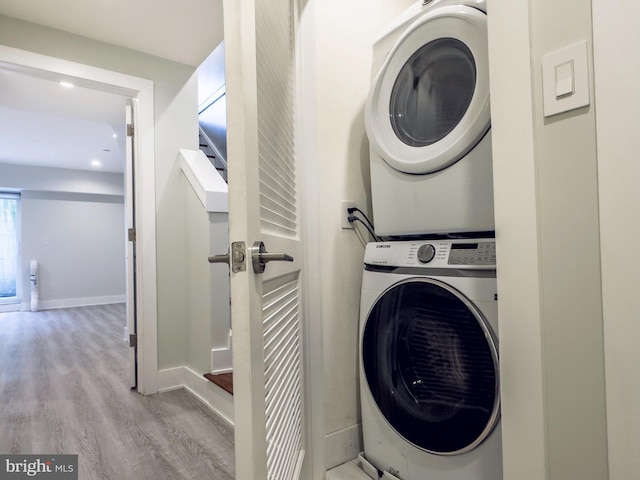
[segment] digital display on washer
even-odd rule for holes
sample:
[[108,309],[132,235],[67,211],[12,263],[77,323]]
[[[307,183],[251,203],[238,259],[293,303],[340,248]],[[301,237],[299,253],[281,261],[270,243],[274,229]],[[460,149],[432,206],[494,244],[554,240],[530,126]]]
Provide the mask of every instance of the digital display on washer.
[[448,265],[495,265],[496,261],[495,244],[494,242],[480,242],[476,243],[452,243],[448,260]]
[[454,250],[462,249],[467,250],[472,249],[474,250],[478,248],[478,243],[455,243],[451,245],[451,249]]

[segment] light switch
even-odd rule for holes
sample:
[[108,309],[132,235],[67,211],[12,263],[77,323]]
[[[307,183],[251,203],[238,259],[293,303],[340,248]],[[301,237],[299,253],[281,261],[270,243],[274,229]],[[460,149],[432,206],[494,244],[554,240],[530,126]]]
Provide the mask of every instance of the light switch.
[[544,116],[547,117],[589,105],[590,103],[589,86],[588,46],[587,41],[582,41],[543,56],[542,61],[543,98]]
[[573,60],[572,60],[556,66],[556,74],[555,91],[556,99],[570,95],[575,94],[574,81],[574,77]]

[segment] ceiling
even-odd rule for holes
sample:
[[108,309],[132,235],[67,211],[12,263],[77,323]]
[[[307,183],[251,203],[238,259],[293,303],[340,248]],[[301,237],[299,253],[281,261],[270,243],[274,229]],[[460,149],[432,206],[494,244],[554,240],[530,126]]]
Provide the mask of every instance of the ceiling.
[[[0,163],[113,172],[123,172],[125,160],[125,97],[80,87],[65,88],[58,82],[30,76],[21,72],[0,69]],[[92,165],[92,161],[97,161],[100,165]]]
[[222,0],[26,0],[0,0],[0,14],[67,32],[193,66],[198,66],[223,39]]
[[[17,71],[0,66],[0,163],[119,172],[123,172],[125,159],[124,142],[125,127],[124,108],[126,97],[81,87],[65,88],[55,81],[29,75],[29,71]],[[55,0],[0,0],[0,14],[98,40],[192,66],[199,66],[222,40],[222,0],[135,0]],[[92,160],[100,161],[100,166],[92,166]]]

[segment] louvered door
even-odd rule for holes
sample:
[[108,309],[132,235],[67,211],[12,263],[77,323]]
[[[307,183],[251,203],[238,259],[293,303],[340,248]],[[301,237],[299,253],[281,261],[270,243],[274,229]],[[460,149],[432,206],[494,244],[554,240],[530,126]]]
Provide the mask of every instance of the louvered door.
[[[246,270],[231,273],[234,368],[234,389],[236,444],[236,479],[241,480],[294,480],[300,478],[305,451],[301,298],[302,247],[299,216],[299,193],[296,163],[296,89],[297,67],[295,42],[296,10],[292,0],[230,0],[224,2],[227,87],[229,188],[230,200],[230,237],[232,241],[245,241]],[[254,273],[251,254],[260,252],[259,242],[263,242],[263,250],[279,253],[291,261],[274,261],[267,263],[263,273]]]

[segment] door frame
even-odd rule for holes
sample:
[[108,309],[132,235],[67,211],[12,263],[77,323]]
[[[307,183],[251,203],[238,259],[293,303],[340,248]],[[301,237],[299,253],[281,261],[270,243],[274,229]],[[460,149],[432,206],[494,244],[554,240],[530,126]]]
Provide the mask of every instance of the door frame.
[[318,181],[322,167],[318,155],[318,112],[317,67],[316,0],[296,0],[298,12],[298,87],[296,107],[299,111],[297,127],[299,131],[298,143],[299,155],[305,160],[300,163],[301,187],[304,191],[301,208],[302,218],[301,226],[305,240],[305,257],[304,272],[300,282],[305,282],[303,316],[305,320],[303,327],[304,355],[304,393],[307,404],[305,419],[309,460],[309,472],[312,480],[320,480],[324,478],[326,470],[326,436],[325,409],[326,395],[324,377],[323,316],[321,267],[322,263],[320,236],[320,197]]
[[6,46],[0,44],[0,66],[26,71],[32,74],[36,73],[42,78],[49,79],[66,77],[77,85],[137,99],[138,107],[135,120],[137,129],[134,141],[136,163],[135,190],[135,198],[137,225],[137,247],[136,268],[138,273],[137,284],[138,299],[137,306],[138,328],[138,384],[137,391],[143,394],[157,393],[158,389],[156,255],[155,176],[154,117],[154,86],[153,81],[121,73]]

